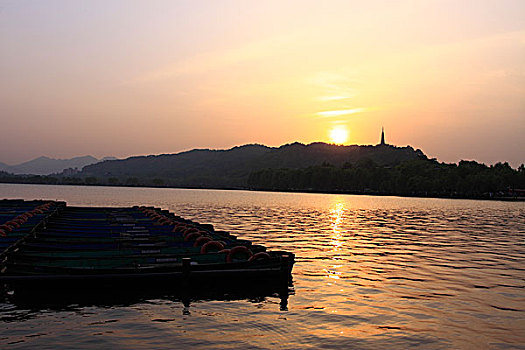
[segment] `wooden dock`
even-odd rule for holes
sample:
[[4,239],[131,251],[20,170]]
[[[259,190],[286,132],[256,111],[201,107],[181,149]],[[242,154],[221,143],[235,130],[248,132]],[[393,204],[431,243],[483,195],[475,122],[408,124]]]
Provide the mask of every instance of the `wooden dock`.
[[119,284],[183,287],[198,284],[225,284],[272,283],[286,285],[291,281],[291,273],[294,262],[294,254],[282,251],[269,251],[264,247],[239,238],[227,232],[215,230],[213,226],[184,219],[168,211],[152,207],[133,207],[129,208],[107,207],[68,207],[65,202],[47,201],[0,200],[0,284],[20,285],[37,284],[42,287],[61,288],[65,287],[98,288]]

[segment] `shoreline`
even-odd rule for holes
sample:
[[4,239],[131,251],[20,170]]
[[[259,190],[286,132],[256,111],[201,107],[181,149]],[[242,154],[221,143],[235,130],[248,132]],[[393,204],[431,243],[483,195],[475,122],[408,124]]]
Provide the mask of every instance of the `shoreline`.
[[328,194],[351,195],[385,196],[389,196],[405,198],[423,198],[446,199],[471,200],[504,201],[502,202],[525,202],[525,197],[481,197],[455,196],[442,196],[434,195],[426,196],[419,194],[399,194],[385,193],[370,191],[327,191],[310,189],[312,190],[297,190],[291,189],[285,190],[255,189],[239,187],[211,187],[167,186],[146,186],[134,185],[102,184],[66,184],[62,183],[58,184],[40,183],[35,182],[31,183],[13,182],[0,182],[0,184],[40,185],[63,186],[102,187],[114,187],[137,188],[150,188],[173,189],[187,189],[210,190],[225,190],[244,191],[261,192],[284,193],[301,193]]

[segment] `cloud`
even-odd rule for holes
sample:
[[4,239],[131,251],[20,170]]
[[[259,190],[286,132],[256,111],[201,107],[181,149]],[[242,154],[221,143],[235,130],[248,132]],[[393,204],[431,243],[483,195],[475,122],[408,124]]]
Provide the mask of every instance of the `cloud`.
[[365,111],[365,109],[363,108],[353,108],[355,109],[336,110],[317,112],[316,115],[320,116],[318,117],[327,118],[338,117],[343,115],[347,115],[359,113]]

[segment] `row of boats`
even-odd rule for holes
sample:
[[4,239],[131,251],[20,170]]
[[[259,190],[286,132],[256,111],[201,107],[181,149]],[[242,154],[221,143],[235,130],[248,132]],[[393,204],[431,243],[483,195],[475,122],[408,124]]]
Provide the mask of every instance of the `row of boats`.
[[294,254],[282,251],[269,251],[264,247],[239,238],[227,232],[215,230],[213,226],[185,219],[160,208],[144,207],[119,208],[115,207],[69,207],[64,202],[44,201],[0,200],[0,284],[24,285],[37,283],[41,286],[60,288],[65,285],[101,287],[111,284],[131,283],[135,285],[144,283],[176,286],[199,283],[235,283],[248,284],[250,280],[258,282],[288,284],[291,279],[291,273],[294,262]]

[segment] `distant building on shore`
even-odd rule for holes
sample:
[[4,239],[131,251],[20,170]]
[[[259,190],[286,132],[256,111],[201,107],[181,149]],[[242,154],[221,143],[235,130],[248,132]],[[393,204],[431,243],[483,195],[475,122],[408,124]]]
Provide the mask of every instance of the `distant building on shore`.
[[380,145],[387,145],[385,141],[384,130],[384,129],[382,126],[381,139],[379,146]]

